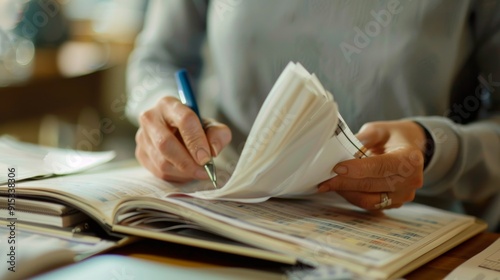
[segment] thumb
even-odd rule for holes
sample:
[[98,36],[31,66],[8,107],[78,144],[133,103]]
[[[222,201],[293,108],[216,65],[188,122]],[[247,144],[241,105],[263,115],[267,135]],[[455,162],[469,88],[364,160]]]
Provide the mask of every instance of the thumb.
[[227,125],[223,124],[212,119],[204,119],[204,125],[206,132],[207,138],[212,150],[212,156],[216,156],[220,153],[223,148],[229,144],[232,138],[232,134],[231,131]]
[[356,135],[359,141],[368,149],[379,146],[385,144],[388,140],[390,135],[388,131],[381,126],[374,122],[364,124]]

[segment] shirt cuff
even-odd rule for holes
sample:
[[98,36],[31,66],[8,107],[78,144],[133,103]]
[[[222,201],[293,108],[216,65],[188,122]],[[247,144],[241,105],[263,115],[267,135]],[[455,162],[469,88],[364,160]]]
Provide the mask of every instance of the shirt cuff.
[[450,176],[455,163],[456,163],[460,148],[458,135],[454,128],[455,124],[449,119],[442,117],[415,117],[410,119],[418,123],[426,129],[430,134],[434,143],[434,151],[433,155],[424,171],[424,186],[422,190],[424,192],[439,193],[445,190],[438,189],[436,185],[442,185],[444,189],[447,184],[438,184],[442,181],[445,180],[447,176]]

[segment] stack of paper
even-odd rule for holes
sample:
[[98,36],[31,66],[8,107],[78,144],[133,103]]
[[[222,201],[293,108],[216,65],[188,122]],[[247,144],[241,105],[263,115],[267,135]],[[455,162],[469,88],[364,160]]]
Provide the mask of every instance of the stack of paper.
[[16,181],[32,178],[75,173],[89,169],[109,161],[115,157],[115,152],[111,151],[101,152],[89,152],[76,150],[47,147],[21,142],[9,136],[0,136],[0,167],[2,171],[0,174],[0,184],[6,184],[8,181],[8,169],[14,168],[11,173],[15,175]]
[[[0,279],[27,279],[43,272],[87,258],[116,246],[117,243],[90,236],[73,237],[53,236],[45,233],[39,234],[24,230],[16,229],[16,234],[14,239],[8,239],[12,234],[8,226],[0,225],[0,248],[2,248],[2,253],[0,256]],[[14,262],[8,254],[15,254]],[[16,242],[8,242],[8,240],[15,240]]]
[[266,200],[272,197],[294,196],[315,193],[317,184],[334,176],[332,169],[338,162],[348,159],[365,156],[361,144],[345,124],[339,112],[331,93],[324,89],[317,77],[309,72],[301,65],[290,62],[276,82],[261,109],[252,128],[241,156],[231,177],[221,189],[197,192],[191,195],[199,198],[212,199],[234,200],[244,202],[257,202]]

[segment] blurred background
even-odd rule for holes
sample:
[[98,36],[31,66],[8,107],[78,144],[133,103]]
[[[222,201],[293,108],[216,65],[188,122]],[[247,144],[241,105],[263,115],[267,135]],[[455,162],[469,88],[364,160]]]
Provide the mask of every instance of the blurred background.
[[121,158],[134,157],[134,140],[135,130],[125,116],[126,97],[125,86],[125,71],[128,56],[132,49],[136,35],[141,30],[144,13],[148,4],[147,0],[0,0],[0,97],[0,135],[9,134],[20,140],[44,145],[92,151],[114,149]]

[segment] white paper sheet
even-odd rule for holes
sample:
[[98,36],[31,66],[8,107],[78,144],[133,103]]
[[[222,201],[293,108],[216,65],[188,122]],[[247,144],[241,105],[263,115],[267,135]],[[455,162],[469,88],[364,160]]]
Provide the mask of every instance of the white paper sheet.
[[487,248],[481,252],[465,262],[452,271],[444,280],[464,280],[468,279],[487,280],[496,280],[500,279],[500,239],[498,239]]
[[340,115],[332,94],[325,90],[315,75],[309,73],[301,65],[290,62],[276,82],[261,109],[252,128],[242,154],[230,179],[220,189],[197,192],[189,195],[200,198],[228,200],[244,202],[258,202],[266,200],[272,197],[285,197],[305,195],[316,192],[317,184],[336,175],[330,170],[340,161],[364,156],[362,145],[351,132]]
[[46,147],[18,141],[11,137],[3,135],[0,139],[0,184],[6,184],[8,181],[8,168],[15,168],[16,181],[43,176],[60,175],[74,173],[82,171],[109,161],[115,157],[115,152],[111,151],[103,152],[88,152],[75,150]]

